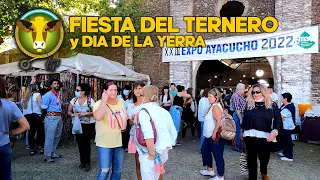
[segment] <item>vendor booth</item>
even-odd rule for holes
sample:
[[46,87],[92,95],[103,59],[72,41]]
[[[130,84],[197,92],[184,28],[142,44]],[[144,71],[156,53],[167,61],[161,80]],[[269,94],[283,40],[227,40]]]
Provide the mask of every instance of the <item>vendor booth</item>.
[[64,84],[60,94],[61,98],[63,111],[62,116],[64,120],[64,127],[63,134],[70,134],[72,126],[71,125],[71,121],[67,115],[67,111],[70,100],[74,97],[74,92],[77,84],[82,83],[88,83],[91,87],[91,97],[96,101],[100,99],[103,91],[103,84],[111,80],[115,82],[118,86],[119,89],[126,85],[138,80],[144,81],[147,85],[151,83],[149,76],[144,74],[138,73],[117,62],[112,61],[102,57],[82,54],[77,55],[69,58],[61,59],[61,63],[55,72],[49,72],[45,70],[45,60],[38,60],[32,63],[32,68],[28,71],[22,71],[19,67],[18,62],[0,65],[0,75],[5,76],[8,83],[8,94],[13,94],[10,98],[17,102],[21,100],[26,90],[26,86],[31,83],[39,84],[41,88],[47,87],[49,86],[48,82],[52,79],[58,79]]

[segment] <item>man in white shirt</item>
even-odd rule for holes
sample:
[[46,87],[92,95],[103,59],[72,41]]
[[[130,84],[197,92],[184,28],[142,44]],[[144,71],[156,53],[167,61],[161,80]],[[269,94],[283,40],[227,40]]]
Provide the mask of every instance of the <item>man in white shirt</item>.
[[278,95],[274,92],[274,88],[272,87],[268,87],[268,88],[270,95],[270,96],[273,102],[274,101],[278,106],[278,99],[279,99]]

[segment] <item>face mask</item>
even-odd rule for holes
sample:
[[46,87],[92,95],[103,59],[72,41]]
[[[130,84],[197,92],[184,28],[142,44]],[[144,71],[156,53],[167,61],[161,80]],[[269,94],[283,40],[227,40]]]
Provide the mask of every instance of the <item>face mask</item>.
[[78,98],[82,97],[81,96],[80,92],[75,92],[75,96]]
[[123,90],[123,94],[126,96],[130,95],[129,94],[129,90]]

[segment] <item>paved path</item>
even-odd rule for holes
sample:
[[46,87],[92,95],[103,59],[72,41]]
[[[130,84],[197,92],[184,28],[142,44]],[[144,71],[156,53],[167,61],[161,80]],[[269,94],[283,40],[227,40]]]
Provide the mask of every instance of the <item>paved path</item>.
[[[66,140],[61,143],[57,153],[63,153],[64,158],[57,160],[57,162],[53,164],[47,164],[42,161],[42,156],[38,154],[33,156],[29,156],[24,144],[23,140],[18,141],[14,150],[13,163],[13,176],[14,180],[25,180],[29,179],[50,180],[84,180],[82,179],[94,180],[98,170],[98,165],[96,149],[92,146],[94,148],[92,152],[92,170],[88,172],[84,172],[78,169],[79,159],[77,147],[73,143],[73,139]],[[277,154],[271,154],[271,161],[269,164],[269,174],[272,180],[320,180],[320,145],[316,145],[300,142],[296,142],[294,153],[295,157],[294,162],[284,162],[280,160]],[[170,152],[169,161],[165,164],[166,172],[164,179],[167,180],[204,180],[210,178],[203,177],[199,174],[199,170],[202,168],[201,157],[199,153],[199,141],[193,142],[187,140],[183,145],[175,148]],[[231,145],[225,145],[225,163],[226,169],[225,180],[240,180],[247,178],[239,173],[239,154],[231,150]],[[135,171],[134,156],[130,154],[126,154],[124,167],[122,177],[123,180],[136,180]]]

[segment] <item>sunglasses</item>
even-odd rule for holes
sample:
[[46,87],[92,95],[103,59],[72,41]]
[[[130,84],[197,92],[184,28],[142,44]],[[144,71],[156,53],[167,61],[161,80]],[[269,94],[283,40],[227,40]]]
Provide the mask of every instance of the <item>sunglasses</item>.
[[253,96],[255,94],[260,94],[262,92],[260,91],[252,91]]
[[80,92],[81,90],[76,89],[76,92]]
[[243,92],[246,94],[249,92],[247,91]]

